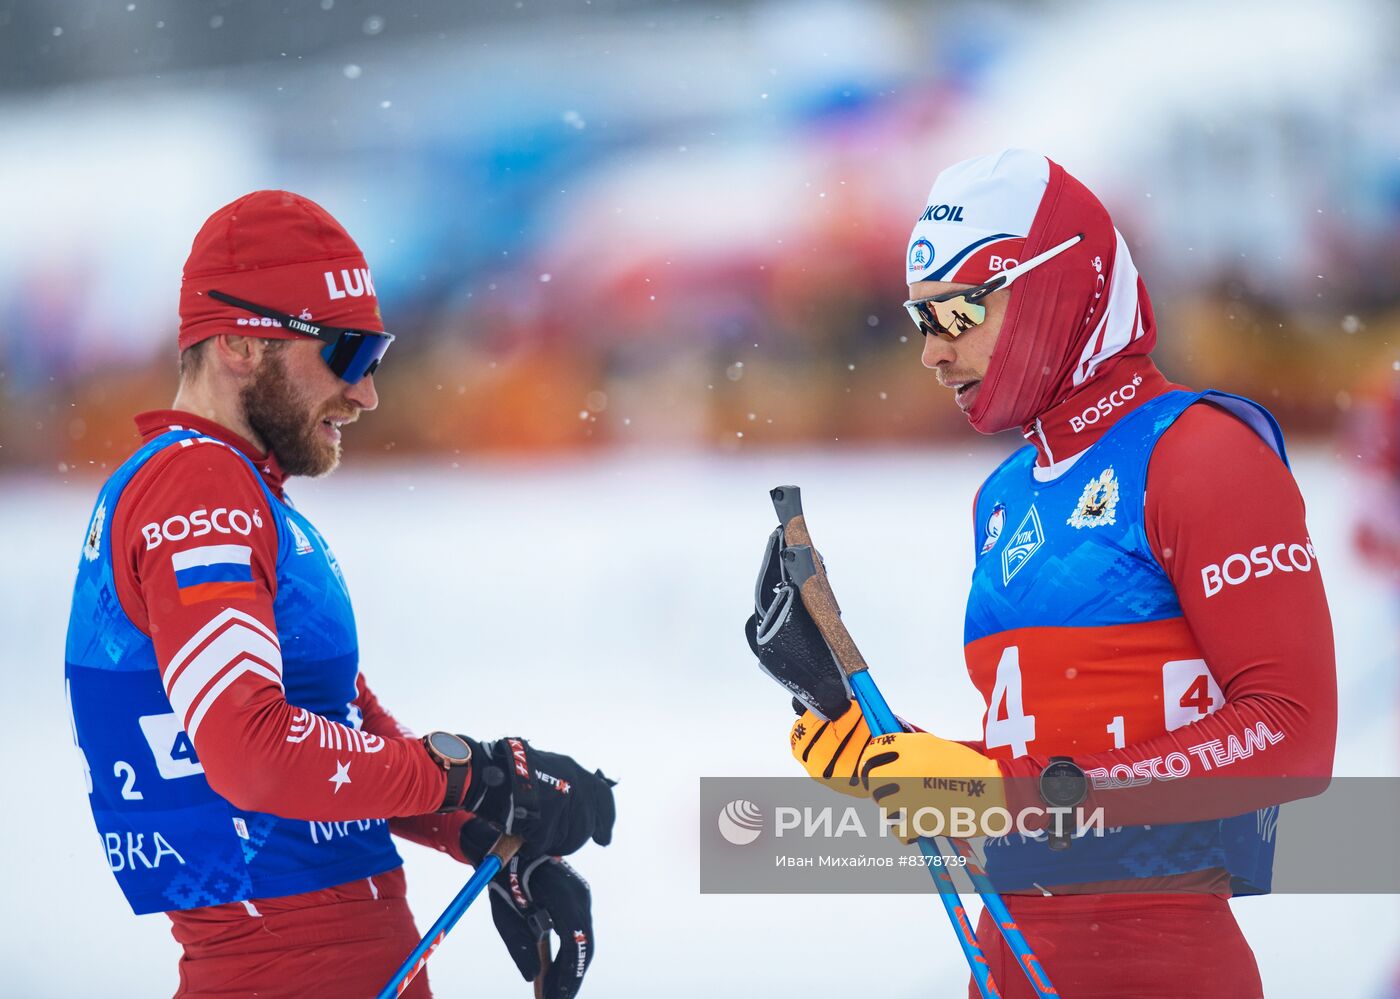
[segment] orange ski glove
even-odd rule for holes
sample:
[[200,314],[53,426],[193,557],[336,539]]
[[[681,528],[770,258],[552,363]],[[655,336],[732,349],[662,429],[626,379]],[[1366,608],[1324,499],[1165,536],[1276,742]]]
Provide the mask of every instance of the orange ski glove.
[[813,779],[841,793],[858,797],[869,796],[857,778],[859,757],[870,740],[871,732],[858,706],[853,700],[845,712],[834,721],[827,722],[809,710],[805,711],[792,726],[790,740],[792,753]]
[[[909,843],[921,835],[948,835],[963,838],[988,834],[987,813],[993,810],[1005,812],[1007,804],[999,763],[972,749],[924,731],[877,736],[869,742],[858,761],[858,778],[862,789],[882,808],[887,821],[904,820],[891,830]],[[994,819],[997,834],[1005,833],[1003,818]]]

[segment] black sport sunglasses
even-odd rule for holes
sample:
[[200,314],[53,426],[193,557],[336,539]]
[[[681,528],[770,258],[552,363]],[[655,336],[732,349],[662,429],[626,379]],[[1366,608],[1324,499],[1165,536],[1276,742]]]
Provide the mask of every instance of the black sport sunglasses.
[[395,337],[390,333],[329,326],[298,318],[284,312],[236,298],[216,290],[207,292],[211,298],[270,320],[288,329],[323,341],[327,345],[320,353],[334,374],[352,385],[374,373]]

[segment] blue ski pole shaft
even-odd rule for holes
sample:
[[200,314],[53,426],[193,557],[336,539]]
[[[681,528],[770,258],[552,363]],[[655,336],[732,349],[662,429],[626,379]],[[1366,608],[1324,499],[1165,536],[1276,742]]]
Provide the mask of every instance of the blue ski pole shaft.
[[395,999],[403,993],[426,964],[428,959],[481,892],[522,844],[520,838],[503,835],[487,854],[472,876],[430,928],[375,999]]
[[[923,856],[929,860],[929,869],[944,908],[957,934],[958,940],[982,999],[998,998],[1001,993],[991,973],[988,961],[969,921],[961,899],[941,859],[939,849],[932,839],[921,836],[917,842]],[[855,699],[872,733],[878,735],[902,732],[903,727],[888,706],[867,670],[863,669],[849,676]]]
[[[785,560],[791,554],[796,564],[790,565],[790,575],[797,581],[803,602],[847,679],[868,726],[877,734],[899,733],[903,728],[878,689],[859,650],[840,619],[840,611],[807,530],[798,486],[780,486],[769,492],[784,532]],[[1059,995],[1002,899],[980,865],[970,844],[954,839],[953,846],[966,861],[973,885],[1037,996],[1042,999]],[[931,861],[930,870],[944,905],[959,934],[959,940],[983,998],[1001,995],[987,970],[985,979],[979,977],[979,969],[987,969],[985,955],[975,936],[949,875],[942,866],[932,867],[932,859],[941,853],[931,839],[919,838],[920,851]]]
[[965,869],[985,907],[1015,956],[1030,984],[1039,998],[1059,996],[1031,947],[1020,930],[1002,898],[981,866],[980,861],[971,845],[962,840],[950,839],[952,846],[966,861]]
[[[956,853],[966,861],[966,869],[975,889],[1039,999],[1048,999],[1059,995],[990,879],[982,869],[975,851],[966,841],[949,838]],[[888,706],[866,668],[848,676],[857,703],[873,734],[879,735],[903,732],[903,727]],[[966,918],[951,880],[940,864],[935,870],[935,880],[947,909],[951,897],[957,906],[956,914],[950,909],[955,925],[962,933]],[[924,856],[931,860],[942,853],[933,838],[921,837],[917,842]],[[985,965],[985,954],[967,926],[977,958]],[[963,948],[976,978],[978,968],[965,940]]]

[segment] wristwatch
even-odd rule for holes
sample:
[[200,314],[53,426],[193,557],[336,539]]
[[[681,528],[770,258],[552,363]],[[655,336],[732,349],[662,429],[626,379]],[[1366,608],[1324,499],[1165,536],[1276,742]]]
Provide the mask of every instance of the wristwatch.
[[444,731],[433,731],[424,736],[421,741],[429,756],[447,773],[447,783],[443,804],[437,812],[442,813],[460,810],[467,783],[471,776],[472,749],[469,743],[460,736]]
[[1088,782],[1083,770],[1076,765],[1070,757],[1054,756],[1040,774],[1040,795],[1049,808],[1049,845],[1052,850],[1064,850],[1070,846],[1069,811],[1084,801],[1087,796]]

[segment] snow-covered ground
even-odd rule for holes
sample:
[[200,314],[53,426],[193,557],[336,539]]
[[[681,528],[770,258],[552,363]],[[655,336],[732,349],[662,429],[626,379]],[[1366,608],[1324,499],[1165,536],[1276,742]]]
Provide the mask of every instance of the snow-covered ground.
[[[361,473],[348,469],[323,482],[294,484],[293,495],[333,543],[356,599],[365,672],[385,704],[418,730],[441,726],[486,736],[520,733],[619,776],[617,838],[608,850],[589,845],[576,859],[594,888],[599,951],[583,996],[749,997],[798,990],[822,974],[821,992],[840,995],[875,982],[887,996],[961,996],[966,969],[935,899],[918,896],[703,896],[698,893],[699,776],[789,775],[786,699],[754,666],[741,634],[762,543],[773,523],[767,487],[799,482],[853,632],[900,713],[951,736],[973,735],[981,704],[960,666],[961,615],[971,557],[967,523],[973,489],[995,459],[991,452],[931,451],[840,456],[805,453],[714,459],[611,458],[543,466],[495,464],[455,470],[438,463]],[[132,918],[105,866],[87,807],[62,697],[63,640],[72,577],[96,484],[0,480],[0,653],[9,707],[3,731],[6,817],[0,825],[1,994],[34,997],[157,997],[174,992],[178,952],[163,916]],[[1355,562],[1347,545],[1348,489],[1330,455],[1304,450],[1295,461],[1332,602],[1341,677],[1340,775],[1394,775],[1396,767],[1396,628],[1387,596]],[[1400,913],[1393,896],[1312,896],[1241,900],[1235,907],[1261,963],[1268,996],[1378,996],[1400,940]],[[438,996],[527,996],[481,905],[471,910],[429,966]],[[411,897],[422,928],[442,909],[469,872],[444,857],[405,845]]]

